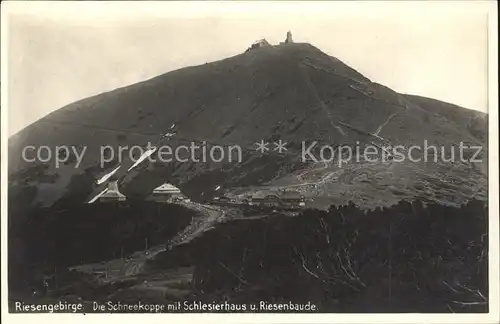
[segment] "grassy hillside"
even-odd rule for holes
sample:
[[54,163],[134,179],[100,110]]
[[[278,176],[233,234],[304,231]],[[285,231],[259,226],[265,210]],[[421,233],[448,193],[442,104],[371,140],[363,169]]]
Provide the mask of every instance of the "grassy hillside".
[[[386,87],[371,81],[336,58],[328,56],[310,44],[295,43],[269,47],[251,51],[219,61],[173,71],[143,82],[111,91],[79,101],[57,110],[13,136],[9,142],[9,168],[12,184],[38,187],[33,203],[49,206],[68,196],[83,202],[101,189],[94,184],[95,180],[116,167],[116,162],[107,163],[104,169],[99,167],[100,147],[106,145],[114,147],[153,144],[159,143],[163,133],[175,132],[168,143],[178,145],[195,141],[221,145],[238,144],[245,150],[246,158],[240,165],[219,163],[183,163],[155,166],[154,176],[143,175],[140,171],[122,175],[124,190],[132,194],[137,192],[148,193],[162,181],[172,181],[195,197],[211,196],[213,188],[221,183],[211,182],[205,186],[200,179],[223,177],[224,187],[258,185],[285,175],[296,170],[302,141],[313,141],[333,145],[377,142],[379,144],[402,145],[422,145],[425,139],[430,144],[450,146],[462,142],[486,146],[484,115],[433,100],[399,94]],[[74,160],[56,170],[49,164],[43,174],[38,173],[23,183],[19,175],[29,169],[39,167],[22,161],[21,153],[25,145],[42,146],[73,145],[79,148],[88,147],[82,163],[76,170]],[[255,143],[262,140],[272,143],[280,139],[288,143],[287,159],[278,156],[262,157],[255,153]],[[270,159],[272,167],[266,167]]]

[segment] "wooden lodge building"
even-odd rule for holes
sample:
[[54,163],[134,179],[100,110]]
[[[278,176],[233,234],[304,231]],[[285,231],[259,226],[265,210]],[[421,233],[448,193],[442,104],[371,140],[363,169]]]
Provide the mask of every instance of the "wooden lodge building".
[[119,190],[118,186],[118,182],[117,180],[113,180],[109,182],[108,183],[108,188],[101,194],[99,198],[98,197],[99,202],[119,202],[124,201],[126,200],[126,196],[122,194]]
[[171,184],[167,183],[163,183],[163,184],[153,190],[149,197],[149,200],[152,200],[156,202],[171,202],[177,199],[178,198],[183,197],[182,193],[179,188],[176,187]]
[[282,191],[278,193],[274,192],[267,192],[258,192],[248,200],[248,205],[253,206],[271,208],[297,209],[305,207],[305,197],[297,191]]

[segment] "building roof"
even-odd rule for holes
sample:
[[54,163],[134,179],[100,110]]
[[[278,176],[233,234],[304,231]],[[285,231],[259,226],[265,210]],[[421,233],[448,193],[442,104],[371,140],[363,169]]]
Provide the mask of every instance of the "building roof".
[[100,196],[100,199],[105,198],[118,198],[116,199],[122,198],[126,198],[125,195],[124,195],[118,191],[110,190],[108,190]]
[[180,189],[168,183],[163,183],[163,184],[153,190],[153,193],[179,193],[181,192]]
[[270,43],[264,38],[262,39],[260,39],[254,42],[252,45],[270,46]]

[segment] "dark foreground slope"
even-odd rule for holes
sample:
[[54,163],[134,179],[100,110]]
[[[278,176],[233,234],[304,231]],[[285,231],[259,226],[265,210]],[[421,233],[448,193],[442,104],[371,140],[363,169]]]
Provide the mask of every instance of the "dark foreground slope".
[[119,204],[75,205],[67,209],[41,208],[29,213],[14,208],[10,208],[8,237],[9,251],[9,288],[12,296],[29,296],[43,288],[43,279],[58,272],[62,278],[70,266],[123,258],[135,252],[168,242],[173,237],[190,223],[196,213],[182,206],[139,201]]
[[182,259],[190,255],[195,266],[193,276],[194,300],[229,300],[236,303],[257,303],[261,300],[278,303],[306,303],[312,300],[322,311],[358,312],[486,312],[488,308],[487,298],[488,284],[488,260],[487,209],[483,203],[474,201],[460,208],[454,208],[432,205],[425,207],[417,201],[412,203],[403,202],[393,207],[364,212],[351,205],[332,209],[328,212],[308,211],[298,217],[275,217],[229,222],[202,237],[190,247],[176,254],[167,252],[152,265],[152,269],[166,269],[177,256]]
[[[138,231],[131,235],[121,222],[115,223],[108,239],[100,234],[109,231],[108,222],[92,218],[91,226],[84,218],[71,217],[75,208],[25,226],[24,230],[32,231],[53,226],[59,230],[45,232],[52,234],[24,237],[16,245],[23,245],[36,255],[31,264],[45,270],[49,276],[47,288],[30,297],[35,302],[54,300],[106,301],[167,303],[203,301],[208,304],[227,302],[240,305],[258,304],[262,301],[273,303],[313,303],[323,312],[488,312],[488,243],[487,208],[483,202],[473,201],[459,208],[448,207],[432,204],[425,207],[420,201],[400,203],[396,206],[365,212],[352,205],[332,208],[327,212],[308,210],[296,217],[277,215],[228,220],[186,244],[177,245],[149,260],[138,274],[113,280],[104,277],[102,273],[72,270],[62,264],[70,259],[62,253],[80,256],[83,263],[111,257],[121,246],[130,247],[129,252],[143,247],[143,235],[153,242],[158,235],[162,235],[162,240],[169,238],[171,226],[177,228],[185,221],[169,213],[167,217],[155,218],[144,210],[141,217],[165,225],[164,230]],[[11,282],[9,298],[11,302],[18,300],[18,288],[36,288],[43,278],[27,275],[26,271],[10,271]],[[121,214],[129,222],[138,207],[124,206]],[[55,251],[52,246],[62,240],[65,246]],[[66,230],[61,230],[67,216],[71,220],[72,226],[65,225]],[[98,245],[92,241],[99,241],[106,244]]]
[[[252,51],[216,62],[180,69],[137,84],[115,90],[76,102],[54,112],[23,130],[10,139],[9,156],[10,183],[20,191],[36,191],[28,203],[49,206],[63,198],[81,202],[89,199],[98,189],[94,181],[120,164],[117,159],[105,164],[104,169],[99,166],[100,147],[107,145],[112,147],[157,144],[165,133],[174,132],[169,143],[175,146],[192,141],[223,145],[238,144],[245,150],[244,163],[176,163],[156,165],[154,170],[143,170],[126,174],[121,184],[126,195],[142,197],[167,179],[195,198],[210,197],[217,185],[227,188],[238,186],[260,185],[287,175],[305,166],[297,161],[302,141],[326,143],[330,145],[368,143],[399,145],[422,144],[425,139],[431,144],[452,145],[461,142],[485,146],[486,124],[484,118],[475,118],[477,113],[458,107],[454,108],[458,113],[450,114],[446,104],[399,94],[366,78],[334,57],[329,56],[309,44],[296,43],[270,47]],[[74,145],[79,148],[88,147],[80,168],[75,169],[75,158],[55,170],[53,163],[39,166],[21,161],[21,151],[27,145],[41,146]],[[287,156],[268,155],[264,157],[255,154],[255,143],[263,140],[271,143],[280,139],[288,143]]]

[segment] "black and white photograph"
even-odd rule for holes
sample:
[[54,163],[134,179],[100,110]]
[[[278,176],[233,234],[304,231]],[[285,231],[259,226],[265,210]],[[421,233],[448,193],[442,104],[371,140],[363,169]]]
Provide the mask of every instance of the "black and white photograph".
[[40,314],[26,319],[37,324],[61,313],[59,321],[104,321],[100,314],[115,314],[125,322],[138,322],[131,314],[155,314],[157,323],[209,320],[214,323],[369,322],[408,322],[499,323],[498,179],[498,44],[496,3],[492,1],[369,1],[365,2],[209,1],[103,1],[8,1],[2,3],[1,131],[2,139],[2,323],[24,323],[23,314]]

